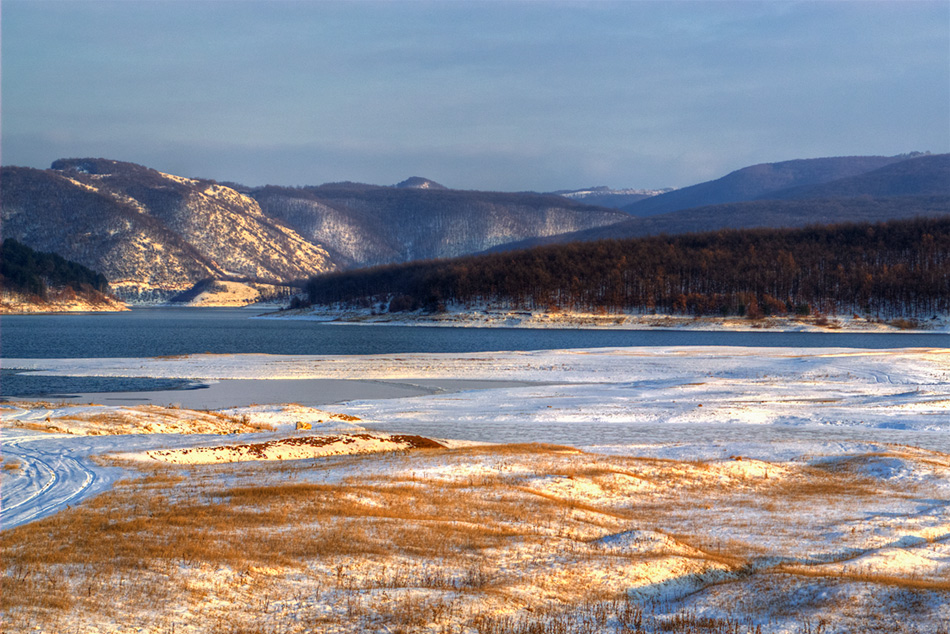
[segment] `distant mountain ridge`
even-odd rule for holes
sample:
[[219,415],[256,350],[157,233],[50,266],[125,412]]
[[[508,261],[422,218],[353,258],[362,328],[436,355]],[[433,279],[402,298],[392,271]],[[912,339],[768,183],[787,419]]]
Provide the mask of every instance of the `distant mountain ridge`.
[[555,235],[563,232],[610,225],[628,218],[623,212],[581,204],[558,196],[532,193],[504,193],[425,188],[398,188],[328,184],[316,187],[296,188],[265,187],[251,192],[265,213],[286,223],[308,239],[319,243],[339,258],[344,268],[424,259],[450,257],[479,251],[524,238]]
[[804,185],[768,193],[759,199],[793,200],[827,198],[839,198],[863,196],[882,197],[907,196],[943,196],[950,195],[950,154],[917,156],[883,166],[874,170],[816,185]]
[[627,217],[622,212],[585,205],[552,195],[454,191],[427,179],[415,176],[391,188],[350,182],[303,188],[226,186],[213,181],[166,174],[141,165],[106,159],[59,159],[47,170],[11,166],[1,169],[3,233],[37,250],[52,252],[104,273],[118,296],[131,301],[164,301],[208,280],[278,285],[340,268],[414,259],[447,257],[485,249],[509,241],[611,224]]
[[[546,238],[530,239],[501,246],[492,251],[520,249],[549,244],[606,239],[643,237],[664,234],[672,235],[727,229],[800,227],[841,222],[880,222],[918,217],[939,217],[950,214],[950,155],[921,155],[887,162],[884,166],[868,172],[823,183],[768,192],[763,198],[726,203],[704,205],[655,215],[630,218],[602,230],[597,228]],[[838,172],[851,170],[835,159],[832,163]],[[879,161],[861,161],[856,164],[869,165]]]
[[[7,166],[0,171],[3,233],[39,251],[52,252],[105,274],[117,295],[130,301],[163,301],[194,288],[230,288],[239,283],[258,288],[284,285],[317,274],[356,267],[452,257],[496,249],[524,248],[535,244],[749,227],[790,227],[848,221],[878,222],[898,218],[945,215],[950,208],[950,156],[906,155],[891,157],[844,157],[800,160],[753,166],[707,183],[663,193],[594,188],[549,194],[452,190],[424,177],[414,176],[390,187],[345,181],[305,187],[249,187],[163,173],[141,165],[106,159],[57,159],[48,170]],[[652,209],[650,217],[632,217],[621,210],[586,204],[595,196],[651,195],[632,206]],[[705,204],[663,214],[655,210],[698,202]],[[724,198],[741,199],[724,204],[709,204]]]
[[754,165],[733,172],[718,179],[683,188],[636,202],[623,208],[632,215],[643,217],[703,206],[766,198],[769,193],[801,186],[816,185],[866,173],[890,164],[908,160],[912,155],[886,157],[870,156],[805,159]]
[[628,188],[616,190],[605,186],[598,186],[577,190],[559,190],[552,193],[587,204],[618,209],[623,209],[638,201],[673,191],[673,188],[653,189],[644,189]]
[[448,188],[438,183],[422,177],[415,176],[407,179],[395,185],[396,188],[433,189],[439,189],[443,190]]

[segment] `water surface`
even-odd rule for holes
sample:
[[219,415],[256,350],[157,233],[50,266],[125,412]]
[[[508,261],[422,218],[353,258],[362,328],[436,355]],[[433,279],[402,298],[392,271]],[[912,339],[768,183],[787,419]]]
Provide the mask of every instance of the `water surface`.
[[442,327],[381,325],[360,325],[277,319],[253,319],[257,312],[246,309],[144,308],[126,312],[72,315],[4,315],[0,321],[0,358],[71,358],[144,357],[204,353],[227,354],[252,353],[322,355],[350,355],[425,352],[460,352],[648,346],[845,347],[879,349],[909,347],[944,347],[950,345],[948,333],[875,333],[721,332],[670,330],[610,330]]

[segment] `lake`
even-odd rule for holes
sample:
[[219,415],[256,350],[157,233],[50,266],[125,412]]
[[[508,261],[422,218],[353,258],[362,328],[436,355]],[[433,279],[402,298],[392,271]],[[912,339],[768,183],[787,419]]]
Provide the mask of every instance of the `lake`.
[[[948,347],[950,335],[943,333],[858,333],[706,332],[675,330],[618,330],[471,328],[346,324],[274,319],[255,319],[258,313],[247,309],[150,308],[110,314],[4,316],[0,322],[0,352],[4,359],[35,359],[127,357],[135,358],[200,353],[236,354],[353,355],[434,352],[453,353],[611,347],[732,346],[756,347],[893,349],[911,347]],[[344,401],[422,395],[506,385],[476,385],[463,381],[414,381],[410,383],[373,380],[226,380],[201,384],[190,380],[126,377],[77,377],[21,375],[7,363],[0,377],[0,392],[4,397],[55,396],[76,402],[88,402],[87,393],[100,394],[94,401],[107,404],[170,403],[202,409],[258,402],[296,402],[316,406]],[[450,430],[422,421],[407,423],[403,421],[377,428],[496,441],[536,439],[577,444],[627,442],[657,434],[657,425],[598,423],[574,423],[519,426],[486,423]],[[892,441],[898,437],[927,447],[946,435],[883,430],[824,429],[818,433]],[[744,433],[759,438],[762,426],[731,425],[702,433],[727,437]],[[679,425],[662,433],[704,438],[695,427]],[[807,431],[789,428],[781,433],[799,435]]]
[[[0,317],[0,356],[4,359],[34,359],[174,356],[200,353],[231,354],[359,355],[425,352],[453,353],[618,347],[723,346],[815,348],[838,347],[881,349],[909,347],[944,347],[950,339],[946,333],[814,333],[769,331],[753,332],[708,332],[677,330],[624,330],[485,328],[349,324],[277,319],[257,319],[258,310],[229,308],[138,308],[128,312],[43,315],[13,315]],[[164,393],[164,401],[222,406],[219,401],[236,396],[221,385],[212,387],[217,393],[183,394],[191,387],[209,387],[182,380],[143,378],[29,376],[6,367],[0,374],[0,397],[81,395],[91,393],[117,393],[111,397],[117,400],[139,393],[133,400],[152,399],[141,392]],[[365,398],[368,391],[344,391],[339,388],[316,393],[309,402],[316,405],[346,398]],[[390,396],[416,394],[412,390],[396,392]]]
[[757,332],[708,332],[673,330],[621,330],[470,328],[383,325],[362,325],[275,319],[253,319],[258,313],[249,309],[140,308],[128,312],[68,315],[13,315],[0,317],[0,357],[8,359],[143,357],[204,353],[227,354],[251,353],[325,355],[351,355],[423,352],[462,352],[644,346],[843,347],[879,349],[910,347],[946,347],[950,341],[947,333],[853,333]]

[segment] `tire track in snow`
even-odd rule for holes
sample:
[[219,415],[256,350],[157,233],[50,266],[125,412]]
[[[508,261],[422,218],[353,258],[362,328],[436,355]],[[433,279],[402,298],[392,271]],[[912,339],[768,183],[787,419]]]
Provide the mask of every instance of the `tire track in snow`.
[[[155,434],[106,435],[87,436],[4,429],[0,433],[0,445],[5,461],[20,463],[18,469],[0,469],[0,530],[10,529],[53,514],[109,489],[119,479],[136,473],[125,468],[100,466],[90,459],[95,455],[171,448],[193,445],[201,435]],[[224,437],[217,435],[203,437],[212,444],[225,442]]]
[[3,439],[3,452],[6,456],[15,458],[20,464],[19,473],[4,473],[3,484],[0,494],[0,528],[7,529],[50,515],[104,489],[111,481],[106,482],[93,465],[86,464],[83,458],[70,455],[56,437],[44,436],[38,437],[19,436]]

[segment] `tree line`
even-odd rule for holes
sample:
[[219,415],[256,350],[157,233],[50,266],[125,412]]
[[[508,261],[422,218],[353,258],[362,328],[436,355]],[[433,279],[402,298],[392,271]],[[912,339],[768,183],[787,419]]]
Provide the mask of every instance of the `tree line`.
[[792,314],[858,314],[881,318],[906,317],[924,318],[950,311],[950,217],[784,229],[725,230],[707,233],[552,245],[527,250],[384,266],[310,277],[306,287],[310,304],[384,305],[390,312],[418,310],[440,311],[449,301],[464,304],[505,301],[514,309],[633,311],[693,315],[737,315],[751,317]]
[[5,290],[46,299],[50,288],[64,288],[69,287],[78,292],[91,289],[105,294],[109,289],[109,282],[103,275],[75,262],[67,260],[56,254],[38,252],[11,238],[6,238],[0,247],[0,282]]

